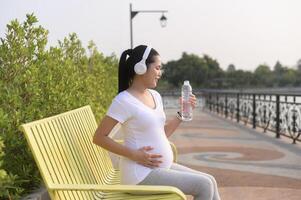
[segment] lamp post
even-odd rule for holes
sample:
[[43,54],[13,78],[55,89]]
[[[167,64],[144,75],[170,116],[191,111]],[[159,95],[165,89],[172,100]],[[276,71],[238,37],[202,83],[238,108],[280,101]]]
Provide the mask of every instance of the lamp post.
[[132,10],[132,4],[130,4],[130,34],[131,48],[133,48],[133,28],[132,21],[135,16],[140,12],[149,13],[162,13],[162,15],[160,19],[161,25],[161,27],[165,27],[167,24],[167,19],[164,14],[164,13],[169,11],[165,10]]

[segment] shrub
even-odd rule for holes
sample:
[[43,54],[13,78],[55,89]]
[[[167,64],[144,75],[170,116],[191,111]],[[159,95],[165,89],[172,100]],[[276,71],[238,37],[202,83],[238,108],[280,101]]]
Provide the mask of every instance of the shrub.
[[[22,24],[15,20],[7,25],[7,32],[5,38],[1,38],[0,51],[0,137],[2,137],[4,144],[2,159],[0,157],[0,164],[5,181],[6,185],[10,186],[12,182],[15,190],[8,190],[11,194],[11,198],[18,198],[18,196],[25,194],[41,185],[41,178],[23,135],[18,129],[21,124],[53,115],[82,106],[90,104],[98,120],[102,116],[113,98],[117,92],[117,60],[114,55],[107,57],[98,51],[94,43],[91,41],[88,46],[89,56],[87,54],[76,34],[73,33],[59,42],[58,46],[46,48],[47,43],[48,31],[42,27],[35,24],[39,21],[33,14],[28,14],[26,19]],[[6,192],[1,191],[0,196]]]

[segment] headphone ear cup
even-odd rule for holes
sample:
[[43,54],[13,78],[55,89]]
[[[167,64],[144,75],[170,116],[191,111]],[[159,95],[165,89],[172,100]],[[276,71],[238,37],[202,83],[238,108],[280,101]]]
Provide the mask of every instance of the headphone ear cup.
[[139,62],[135,64],[134,69],[135,73],[139,75],[142,75],[146,73],[147,69],[146,65],[144,63],[140,62]]

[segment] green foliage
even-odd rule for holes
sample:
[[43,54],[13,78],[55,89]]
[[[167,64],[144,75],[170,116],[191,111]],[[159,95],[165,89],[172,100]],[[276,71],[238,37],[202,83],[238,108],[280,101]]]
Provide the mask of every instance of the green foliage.
[[[17,185],[22,182],[26,182],[23,180],[18,180],[18,176],[17,175],[7,174],[7,172],[5,170],[1,169],[2,161],[4,154],[3,150],[4,146],[4,144],[3,140],[0,134],[0,199],[7,199],[18,198],[18,199],[22,196],[18,195],[20,194],[25,190]],[[3,122],[0,124],[0,128],[4,121],[1,121],[1,114],[4,114],[2,113],[0,113],[0,122]],[[1,112],[1,108],[0,111]]]
[[234,70],[236,71],[228,72],[226,74],[226,78],[225,82],[227,83],[227,88],[235,88],[240,89],[245,87],[249,88],[255,86],[252,86],[253,76],[252,72],[240,70]]
[[223,76],[224,72],[220,67],[218,62],[207,55],[205,55],[202,57],[192,54],[183,53],[181,58],[177,61],[170,61],[164,65],[165,71],[163,75],[163,80],[166,80],[175,87],[179,87],[183,82],[185,80],[190,80],[193,87],[204,88],[218,88],[223,86]]
[[274,78],[274,85],[279,86],[277,87],[290,86],[295,86],[299,85],[298,81],[298,77],[301,77],[297,75],[299,74],[297,67],[297,71],[293,69],[291,69],[287,67],[281,66],[283,65],[279,62],[277,62],[274,67],[274,74],[273,72]]
[[173,61],[169,62],[165,65],[164,66],[165,70],[163,75],[163,79],[165,79],[169,82],[176,87],[177,87],[182,84],[184,80],[189,80],[192,82],[192,86],[199,86],[203,84],[206,79],[205,79],[210,71],[205,59],[199,57],[193,54],[190,55],[186,53],[183,53],[182,58],[177,61]]
[[237,70],[233,64],[229,65],[226,71],[221,69],[217,60],[213,59],[208,55],[204,55],[202,57],[192,54],[183,53],[181,58],[179,60],[167,62],[164,66],[163,82],[162,89],[166,88],[170,89],[177,88],[182,84],[184,80],[190,80],[193,87],[202,88],[227,89],[258,88],[269,87],[282,87],[301,86],[301,59],[297,63],[297,69],[290,68],[282,66],[278,61],[272,71],[268,65],[259,65],[253,73],[249,71]]
[[0,49],[0,138],[2,138],[4,143],[3,151],[0,151],[0,168],[5,175],[0,176],[1,190],[0,195],[6,195],[10,194],[10,198],[15,199],[27,192],[35,188],[40,186],[41,182],[40,176],[36,166],[23,135],[18,129],[21,124],[53,115],[85,105],[90,104],[98,120],[101,117],[111,102],[111,99],[117,94],[117,59],[113,56],[106,57],[98,51],[92,40],[88,45],[89,57],[76,34],[72,33],[67,37],[60,41],[58,46],[46,48],[48,32],[43,27],[35,25],[39,20],[32,14],[27,16],[26,21],[21,24],[16,20],[12,21],[7,27],[6,38],[1,38]]
[[273,80],[272,77],[273,77],[272,72],[269,67],[270,66],[265,65],[261,65],[257,67],[254,72],[254,77],[256,81],[257,82],[254,82],[255,85],[253,86],[260,86],[271,87],[272,85]]
[[295,73],[296,78],[296,82],[295,82],[294,86],[301,86],[301,59],[299,59],[296,64],[296,67],[297,73]]
[[19,186],[22,183],[27,182],[29,181],[20,180],[17,175],[7,174],[4,170],[0,170],[0,199],[19,199],[21,198],[21,194],[23,193],[25,189]]

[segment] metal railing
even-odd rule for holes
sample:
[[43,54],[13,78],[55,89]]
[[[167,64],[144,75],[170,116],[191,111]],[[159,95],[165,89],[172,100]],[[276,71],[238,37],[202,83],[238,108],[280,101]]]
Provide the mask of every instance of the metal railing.
[[276,138],[284,136],[292,139],[294,144],[298,141],[300,142],[301,128],[301,94],[273,93],[270,94],[266,93],[256,93],[234,92],[217,91],[203,90],[202,95],[204,99],[206,107],[211,111],[222,115],[227,118],[229,118],[245,124],[251,124],[253,128],[261,127],[265,133],[268,130],[276,133]]

